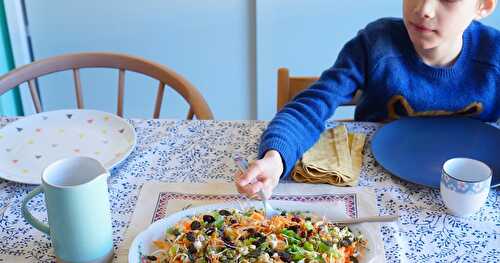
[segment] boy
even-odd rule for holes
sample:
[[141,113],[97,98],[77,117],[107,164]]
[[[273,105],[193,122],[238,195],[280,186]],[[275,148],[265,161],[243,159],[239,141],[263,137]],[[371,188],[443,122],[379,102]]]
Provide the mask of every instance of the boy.
[[236,186],[241,193],[252,197],[261,189],[268,198],[278,183],[280,176],[289,174],[295,163],[305,151],[313,145],[325,127],[324,123],[331,116],[338,105],[350,101],[357,89],[362,89],[362,96],[356,108],[355,119],[366,121],[387,121],[407,116],[467,115],[485,121],[496,121],[500,116],[500,54],[500,31],[473,21],[490,15],[496,7],[496,0],[403,0],[403,19],[381,19],[370,24],[353,39],[345,45],[334,65],[323,73],[318,81],[287,104],[275,117],[261,137],[258,160],[253,163],[245,173],[236,175]]

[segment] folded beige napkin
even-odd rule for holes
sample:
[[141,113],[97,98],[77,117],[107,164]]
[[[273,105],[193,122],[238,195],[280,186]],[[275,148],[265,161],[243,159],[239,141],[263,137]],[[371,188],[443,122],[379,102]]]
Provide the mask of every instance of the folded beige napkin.
[[292,177],[296,182],[311,183],[326,183],[339,186],[353,186],[357,185],[362,163],[364,142],[366,137],[364,134],[356,133],[349,133],[343,124],[322,133],[318,141],[313,147],[303,154],[302,158],[297,163],[292,173]]

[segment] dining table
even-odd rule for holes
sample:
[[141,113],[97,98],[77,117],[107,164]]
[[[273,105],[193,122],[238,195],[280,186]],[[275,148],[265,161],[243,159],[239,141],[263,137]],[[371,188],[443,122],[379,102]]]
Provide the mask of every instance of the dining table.
[[[162,119],[126,119],[136,131],[136,146],[126,159],[110,170],[109,187],[114,245],[116,249],[121,245],[135,208],[141,188],[145,182],[186,183],[233,182],[237,169],[232,159],[234,152],[251,160],[257,157],[259,139],[269,122],[252,120],[184,120]],[[448,213],[438,190],[410,183],[393,176],[376,162],[370,148],[372,137],[384,124],[371,122],[343,122],[348,131],[367,134],[359,185],[374,190],[376,207],[380,216],[397,214],[401,217],[397,222],[381,224],[380,231],[382,238],[386,262],[500,262],[500,191],[498,187],[491,189],[485,205],[478,213],[466,218],[455,217]],[[0,179],[0,262],[55,262],[55,257],[49,236],[40,232],[27,223],[22,216],[21,209],[22,200],[35,186]],[[42,194],[38,195],[29,204],[29,210],[47,222],[46,209]],[[22,117],[0,117],[1,127]],[[325,126],[332,127],[340,124],[334,120],[329,120]],[[283,185],[295,183],[289,178],[282,178]],[[500,123],[491,123],[495,128],[500,128]]]

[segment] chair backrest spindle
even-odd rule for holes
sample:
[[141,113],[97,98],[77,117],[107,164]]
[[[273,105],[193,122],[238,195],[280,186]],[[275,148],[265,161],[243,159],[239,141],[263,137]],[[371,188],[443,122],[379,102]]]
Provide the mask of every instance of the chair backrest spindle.
[[42,109],[40,99],[37,88],[36,79],[30,79],[29,81],[28,79],[28,84],[32,98],[35,108],[36,112],[39,113],[43,110]]
[[118,91],[117,113],[118,116],[123,117],[123,113],[124,87],[125,75],[125,71],[124,69],[120,69],[119,72]]
[[187,118],[188,120],[192,120],[194,115],[194,111],[193,111],[192,107],[190,107],[188,113]]
[[165,84],[161,82],[160,82],[158,87],[157,92],[156,98],[154,111],[153,118],[157,118],[159,117],[163,99],[164,94]]
[[78,109],[83,109],[83,99],[81,85],[80,73],[78,68],[74,68],[76,69],[73,69],[73,74],[75,85],[75,89],[77,104]]
[[[281,110],[286,103],[291,100],[299,93],[310,86],[319,79],[319,77],[313,76],[298,76],[290,77],[289,70],[286,68],[279,68],[278,71],[277,85],[278,89],[277,100],[277,111]],[[361,95],[361,91],[357,91],[351,101],[347,103],[340,105],[343,106],[355,106]]]

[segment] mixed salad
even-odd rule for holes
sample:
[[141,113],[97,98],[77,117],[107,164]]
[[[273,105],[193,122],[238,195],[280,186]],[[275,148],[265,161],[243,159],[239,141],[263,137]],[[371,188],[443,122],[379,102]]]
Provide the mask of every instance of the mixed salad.
[[173,262],[177,263],[184,262],[200,263],[237,262],[245,263],[292,262],[304,263],[309,262],[344,263],[357,262],[367,244],[362,235],[355,235],[346,225],[338,225],[319,218],[315,218],[305,213],[282,212],[282,214],[266,220],[261,210],[252,209],[241,211],[235,210],[220,210],[198,215],[182,220],[167,230],[163,239],[154,241],[155,251],[148,255],[142,257],[142,262]]

